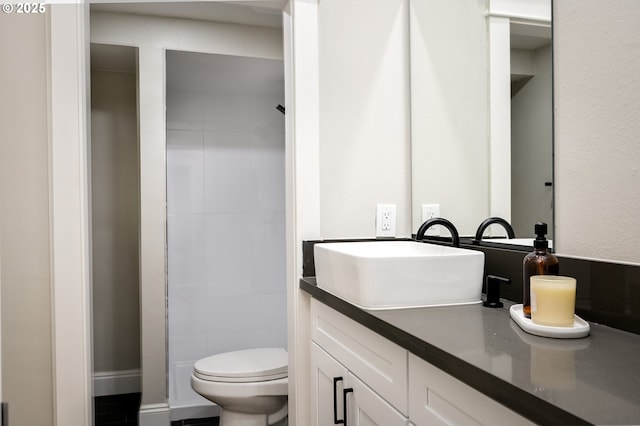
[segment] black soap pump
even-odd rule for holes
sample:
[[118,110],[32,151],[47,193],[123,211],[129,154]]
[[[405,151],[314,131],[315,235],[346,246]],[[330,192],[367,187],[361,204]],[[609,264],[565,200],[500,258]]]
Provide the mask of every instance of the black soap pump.
[[511,280],[510,279],[492,275],[487,275],[486,282],[486,300],[483,304],[483,306],[493,308],[499,308],[503,307],[503,303],[500,300],[500,284],[510,284]]
[[534,251],[526,256],[523,261],[523,313],[526,318],[531,318],[530,277],[536,275],[558,275],[559,271],[559,262],[557,257],[549,252],[548,247],[548,241],[545,236],[547,232],[547,224],[540,222],[535,224],[534,228],[536,235],[534,242]]

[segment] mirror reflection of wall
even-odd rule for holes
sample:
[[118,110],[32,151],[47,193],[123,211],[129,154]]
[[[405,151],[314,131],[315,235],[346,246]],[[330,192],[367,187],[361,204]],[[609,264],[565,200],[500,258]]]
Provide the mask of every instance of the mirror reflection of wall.
[[[517,236],[530,236],[535,222],[544,222],[551,225],[553,220],[552,207],[553,200],[552,173],[552,142],[553,138],[552,117],[552,67],[551,26],[512,22],[511,26],[511,159],[511,223]],[[549,226],[549,239],[553,231],[553,226]]]
[[411,131],[412,163],[412,228],[414,233],[423,221],[421,205],[426,204],[439,204],[440,215],[452,221],[461,235],[473,235],[478,225],[489,213],[488,81],[488,55],[486,2],[474,0],[445,1],[435,0],[411,0],[410,8]]
[[[443,2],[436,0],[412,0],[410,4],[412,165],[412,223],[414,231],[423,221],[422,204],[437,204],[440,208],[440,215],[452,221],[462,235],[474,235],[479,224],[489,216],[500,216],[513,224],[517,237],[533,236],[533,223],[540,221],[548,223],[552,234],[552,132],[551,55],[551,9],[549,0],[513,1],[490,1],[464,0],[453,2]],[[496,226],[495,234],[503,235],[503,231]],[[489,228],[485,235],[492,235],[493,230]]]

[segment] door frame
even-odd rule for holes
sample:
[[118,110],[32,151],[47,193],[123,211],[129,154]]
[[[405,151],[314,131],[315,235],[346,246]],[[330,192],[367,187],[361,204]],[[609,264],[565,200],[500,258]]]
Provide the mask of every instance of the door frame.
[[92,381],[91,300],[91,261],[90,172],[89,113],[90,109],[89,82],[89,3],[49,4],[49,38],[50,48],[47,64],[49,77],[49,151],[51,287],[52,325],[53,403],[55,425],[93,425]]

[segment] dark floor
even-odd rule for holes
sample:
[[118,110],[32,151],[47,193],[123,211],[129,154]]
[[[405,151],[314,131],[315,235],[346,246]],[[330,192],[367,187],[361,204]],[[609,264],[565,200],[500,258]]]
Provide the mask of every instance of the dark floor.
[[171,426],[219,426],[219,417],[211,417],[213,418],[193,419],[175,421],[171,423]]
[[94,408],[95,418],[95,426],[113,426],[117,425],[138,426],[138,412],[140,404],[140,393],[133,393],[127,394],[95,397],[95,404]]
[[[138,412],[140,404],[140,393],[127,394],[95,397],[95,426],[138,426]],[[172,422],[171,426],[219,426],[219,417],[212,417],[214,418],[181,420]]]

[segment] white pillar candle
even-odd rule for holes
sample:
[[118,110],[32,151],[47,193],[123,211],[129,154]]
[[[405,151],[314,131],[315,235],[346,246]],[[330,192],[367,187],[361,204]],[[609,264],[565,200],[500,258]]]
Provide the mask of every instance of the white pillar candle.
[[576,283],[575,278],[549,275],[538,275],[531,277],[530,281],[532,321],[537,324],[552,326],[567,327],[573,326],[574,321]]

